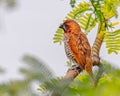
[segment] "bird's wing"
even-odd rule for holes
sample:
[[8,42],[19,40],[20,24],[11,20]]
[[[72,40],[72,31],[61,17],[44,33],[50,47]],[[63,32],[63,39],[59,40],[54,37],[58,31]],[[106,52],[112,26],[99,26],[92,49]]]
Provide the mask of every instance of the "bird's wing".
[[89,42],[88,41],[85,35],[84,34],[80,35],[82,34],[73,34],[72,36],[71,34],[71,39],[69,41],[70,47],[74,57],[77,63],[79,64],[84,68],[85,67],[86,59],[87,52],[90,48]]
[[83,33],[80,34],[81,38],[81,39],[83,43],[82,43],[85,54],[85,65],[84,66],[86,71],[91,75],[92,69],[92,65],[91,52],[91,48],[88,40],[85,34]]
[[82,41],[82,45],[84,48],[84,50],[85,48],[84,53],[86,50],[87,54],[85,54],[90,56],[91,54],[91,48],[88,40],[85,34],[81,32],[79,37],[80,37]]

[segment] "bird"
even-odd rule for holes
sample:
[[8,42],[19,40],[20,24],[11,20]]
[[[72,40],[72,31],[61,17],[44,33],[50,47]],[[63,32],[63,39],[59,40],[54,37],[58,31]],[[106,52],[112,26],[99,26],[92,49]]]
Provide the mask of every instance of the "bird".
[[62,29],[63,29],[64,33],[63,32],[64,40],[63,39],[64,43],[65,52],[69,60],[73,62],[72,63],[79,66],[82,71],[85,70],[91,75],[92,75],[92,63],[91,52],[91,48],[88,40],[86,36],[81,30],[80,25],[74,20],[66,20],[58,27]]

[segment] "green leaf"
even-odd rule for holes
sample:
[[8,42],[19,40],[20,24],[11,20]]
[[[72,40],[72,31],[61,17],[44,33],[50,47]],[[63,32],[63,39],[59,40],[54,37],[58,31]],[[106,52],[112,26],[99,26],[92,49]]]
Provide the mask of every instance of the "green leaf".
[[106,32],[105,36],[106,48],[108,48],[108,53],[110,54],[114,52],[116,54],[118,54],[118,51],[120,51],[120,30],[117,30],[113,32]]
[[64,31],[60,28],[59,27],[54,35],[53,40],[54,43],[60,43],[61,44],[63,40],[63,35]]
[[[56,94],[54,93],[58,94],[60,94],[56,96],[58,96],[63,93],[65,89],[66,87],[67,89],[67,87],[71,82],[71,80],[60,78],[54,78],[46,82],[44,82],[44,83],[40,85],[38,89],[41,89],[39,91],[45,92],[47,90],[54,92],[51,94]],[[54,95],[50,95],[52,96]]]
[[[103,65],[104,66],[100,66],[99,70],[93,72],[94,76],[96,76],[95,78],[99,79],[97,83],[98,83],[96,87],[91,84],[89,75],[88,75],[86,71],[82,71],[84,72],[82,73],[76,77],[77,78],[72,81],[72,82],[68,80],[66,80],[62,78],[56,78],[52,79],[47,82],[44,82],[40,88],[47,90],[54,93],[58,93],[57,95],[53,95],[53,94],[50,96],[111,96],[111,93],[114,96],[119,96],[120,80],[120,75],[119,77],[120,71],[120,69],[117,68],[112,66],[107,62],[105,60],[101,60],[101,62]],[[98,73],[97,75],[95,74]],[[41,92],[41,89],[40,90]]]
[[101,9],[103,14],[105,18],[105,19],[109,19],[113,17],[113,16],[117,16],[116,7],[114,6],[114,2],[110,2],[113,0],[106,0],[103,6],[101,6]]
[[16,3],[16,0],[6,0],[6,2],[7,6],[13,8],[11,7],[15,7]]
[[90,14],[86,13],[86,14],[82,16],[82,17],[78,19],[78,22],[80,26],[84,31],[85,35],[86,34],[89,32],[96,26],[97,22],[96,18],[93,17],[92,14]]
[[92,11],[92,9],[89,3],[87,2],[80,2],[77,6],[72,9],[72,11],[69,11],[71,12],[67,14],[66,19],[71,19],[78,20],[76,19],[80,17],[81,16],[83,16],[81,15],[87,11]]
[[49,79],[54,77],[54,75],[52,71],[49,66],[42,62],[36,58],[30,55],[25,55],[23,58],[24,63],[28,66],[25,67],[20,69],[20,72],[27,77],[24,78],[29,81],[28,82],[34,81],[43,82],[49,80]]
[[70,3],[71,7],[74,7],[76,2],[76,0],[70,0]]

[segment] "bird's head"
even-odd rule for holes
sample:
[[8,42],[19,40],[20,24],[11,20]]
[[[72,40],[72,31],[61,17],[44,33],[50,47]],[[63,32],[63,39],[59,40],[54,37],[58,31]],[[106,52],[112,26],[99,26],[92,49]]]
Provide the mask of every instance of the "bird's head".
[[65,31],[63,32],[71,32],[73,30],[74,31],[75,30],[79,30],[80,28],[77,22],[73,20],[65,20],[67,21],[63,21],[65,22],[58,27],[61,28]]

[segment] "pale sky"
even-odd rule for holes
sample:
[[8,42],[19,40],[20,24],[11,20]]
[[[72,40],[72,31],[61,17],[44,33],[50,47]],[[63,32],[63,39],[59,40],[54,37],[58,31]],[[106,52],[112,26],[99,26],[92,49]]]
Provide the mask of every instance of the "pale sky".
[[[0,77],[0,81],[4,81],[3,80],[7,81],[20,78],[17,71],[20,66],[22,66],[23,61],[22,63],[21,59],[24,54],[30,54],[36,56],[36,57],[41,59],[53,69],[57,76],[63,76],[67,70],[66,61],[68,60],[66,57],[64,50],[64,45],[60,46],[59,44],[54,44],[52,40],[54,34],[57,28],[64,18],[65,16],[70,10],[69,0],[17,0],[19,1],[17,7],[13,10],[8,10],[1,8],[0,11],[0,23],[1,27],[0,32],[0,66],[1,66],[6,69],[8,74],[2,76],[4,77]],[[112,62],[115,66],[120,67],[119,61],[120,57],[120,55],[110,54],[112,55],[107,55],[107,51],[103,45],[102,48],[100,56],[106,60]],[[93,42],[95,37],[94,32],[96,30],[92,30],[94,31],[90,33],[88,37],[90,41],[91,45]]]

